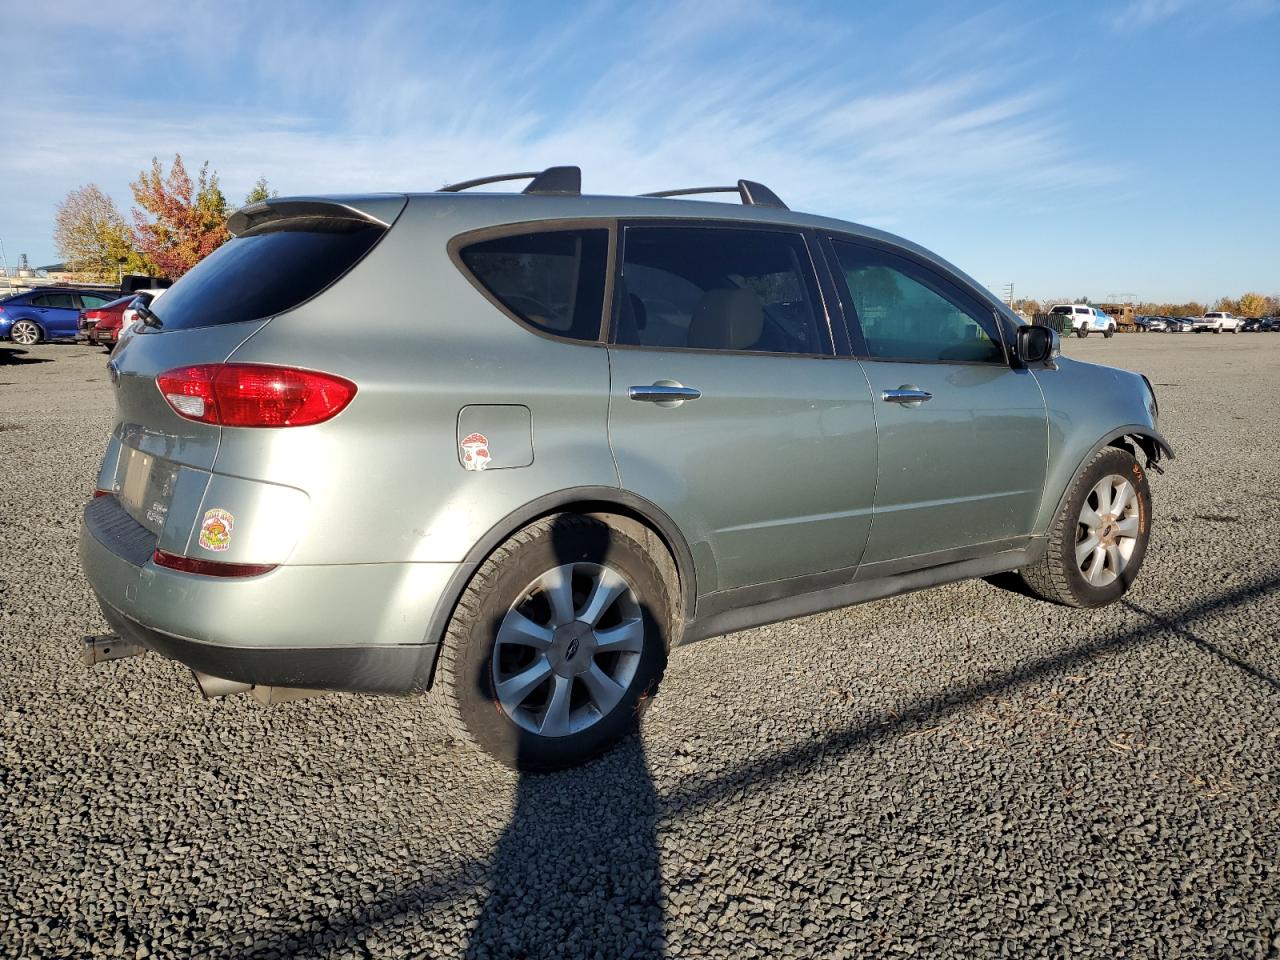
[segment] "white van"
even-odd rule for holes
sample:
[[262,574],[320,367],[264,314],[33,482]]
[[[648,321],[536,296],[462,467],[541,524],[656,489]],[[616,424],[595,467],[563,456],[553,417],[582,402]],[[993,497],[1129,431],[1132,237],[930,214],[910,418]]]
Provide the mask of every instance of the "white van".
[[[1086,337],[1091,332],[1101,332],[1106,339],[1114,336],[1117,326],[1115,319],[1098,309],[1081,304],[1060,304],[1052,307],[1050,314],[1069,316],[1070,320],[1070,327],[1078,337]],[[1066,324],[1062,331],[1066,332]]]

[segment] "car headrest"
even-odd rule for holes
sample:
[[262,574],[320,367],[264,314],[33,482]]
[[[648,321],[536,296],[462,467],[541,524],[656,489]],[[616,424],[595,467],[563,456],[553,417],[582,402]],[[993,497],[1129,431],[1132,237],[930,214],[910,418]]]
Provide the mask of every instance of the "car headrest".
[[713,289],[705,293],[694,312],[689,327],[688,346],[694,348],[739,350],[751,348],[757,343],[763,331],[763,309],[758,297],[748,289]]

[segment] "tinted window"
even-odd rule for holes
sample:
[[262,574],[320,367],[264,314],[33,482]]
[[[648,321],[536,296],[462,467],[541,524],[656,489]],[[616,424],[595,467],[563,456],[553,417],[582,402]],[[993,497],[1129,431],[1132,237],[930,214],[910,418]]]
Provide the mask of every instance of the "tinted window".
[[33,305],[40,307],[53,308],[75,308],[75,302],[72,294],[68,293],[50,293],[33,297],[31,301]]
[[930,361],[1005,362],[992,312],[931,270],[911,260],[858,244],[835,241],[834,246],[855,315],[865,338],[869,355],[874,358]]
[[581,340],[598,341],[601,329],[608,243],[608,233],[604,228],[519,234],[484,241],[462,248],[460,255],[465,267],[494,298],[531,326],[551,334]]
[[272,317],[301,304],[340,278],[379,240],[386,228],[363,221],[310,217],[268,223],[228,242],[209,255],[154,302],[153,309],[166,330],[204,327]]
[[1051,312],[1052,314],[1065,315],[1073,313],[1071,307],[1058,306],[1053,308]]
[[617,295],[616,343],[660,347],[804,354],[830,353],[822,329],[808,253],[801,235],[783,232],[701,227],[630,227],[625,230],[622,281]]
[[80,294],[82,305],[85,309],[92,309],[103,306],[111,301],[111,297],[92,294]]

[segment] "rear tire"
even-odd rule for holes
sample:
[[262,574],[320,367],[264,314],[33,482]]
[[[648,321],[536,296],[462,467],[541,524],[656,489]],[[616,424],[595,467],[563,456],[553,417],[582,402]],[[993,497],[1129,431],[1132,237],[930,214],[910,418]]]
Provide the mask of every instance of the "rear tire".
[[1044,600],[1076,607],[1100,607],[1114,602],[1126,593],[1141,569],[1148,543],[1152,513],[1150,491],[1145,471],[1133,455],[1114,446],[1099,451],[1078,473],[1060,511],[1050,527],[1046,552],[1039,562],[1019,571],[1019,578],[1034,595]]
[[37,345],[42,339],[40,327],[31,320],[22,319],[15,322],[10,329],[10,337],[13,342],[25,346]]
[[1087,328],[1077,328],[1077,335],[1079,338],[1083,338],[1087,337],[1089,332]]
[[459,601],[442,642],[431,699],[454,737],[506,765],[524,771],[546,771],[578,765],[603,752],[632,731],[661,681],[674,628],[674,592],[643,545],[602,521],[575,514],[560,514],[535,522],[500,545],[478,569]]

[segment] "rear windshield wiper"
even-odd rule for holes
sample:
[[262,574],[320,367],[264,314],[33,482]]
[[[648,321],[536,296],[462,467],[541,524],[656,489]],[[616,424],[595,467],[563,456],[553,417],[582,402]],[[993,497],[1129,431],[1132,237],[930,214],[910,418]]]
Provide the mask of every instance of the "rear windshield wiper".
[[145,326],[159,329],[163,327],[163,322],[160,317],[145,304],[139,302],[132,305],[135,312],[142,320]]

